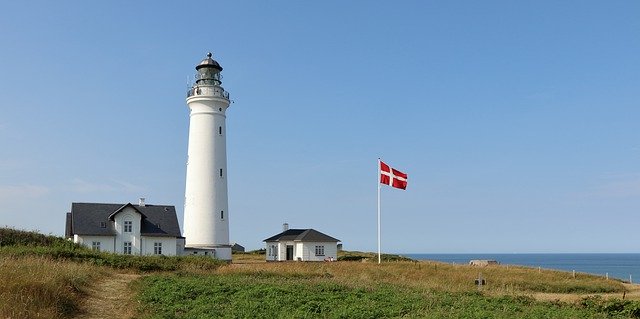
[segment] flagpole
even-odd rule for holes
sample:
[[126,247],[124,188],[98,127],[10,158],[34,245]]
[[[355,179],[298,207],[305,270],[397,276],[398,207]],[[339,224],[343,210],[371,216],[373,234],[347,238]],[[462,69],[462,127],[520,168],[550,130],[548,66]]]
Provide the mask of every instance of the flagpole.
[[381,261],[381,239],[380,230],[381,228],[380,223],[381,219],[380,215],[380,191],[381,187],[380,178],[380,166],[381,168],[380,162],[380,158],[378,158],[377,173],[377,233],[378,255],[378,262],[380,265]]

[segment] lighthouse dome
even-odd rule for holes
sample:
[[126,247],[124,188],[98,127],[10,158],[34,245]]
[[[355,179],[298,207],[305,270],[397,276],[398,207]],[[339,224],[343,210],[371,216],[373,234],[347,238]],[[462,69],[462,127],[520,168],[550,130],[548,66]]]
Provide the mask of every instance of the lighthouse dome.
[[222,71],[223,68],[220,66],[218,62],[212,59],[212,54],[210,51],[205,59],[204,59],[196,66],[196,70],[198,70],[202,68],[213,68],[219,70],[217,71]]

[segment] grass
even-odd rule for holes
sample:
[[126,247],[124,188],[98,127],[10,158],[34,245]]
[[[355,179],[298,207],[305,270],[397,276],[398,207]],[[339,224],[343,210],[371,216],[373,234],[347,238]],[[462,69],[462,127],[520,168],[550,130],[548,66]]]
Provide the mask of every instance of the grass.
[[305,274],[242,271],[244,272],[223,272],[217,275],[151,275],[142,280],[139,299],[143,306],[139,311],[143,318],[346,318],[387,318],[404,317],[427,318],[631,318],[638,304],[630,302],[617,303],[615,307],[606,308],[605,301],[594,300],[589,304],[576,304],[541,302],[525,296],[488,296],[476,291],[452,292],[411,287],[382,282],[363,285],[353,285],[324,274]]
[[[640,318],[640,301],[587,297],[576,303],[537,301],[531,296],[535,293],[548,292],[566,294],[622,293],[625,289],[621,282],[582,274],[574,278],[570,273],[544,270],[540,271],[523,267],[476,267],[430,262],[399,261],[382,263],[368,262],[369,258],[360,258],[361,262],[305,263],[294,262],[266,263],[263,256],[252,257],[245,254],[238,254],[233,256],[235,264],[226,265],[209,274],[155,275],[144,278],[139,287],[140,314],[144,318],[203,318],[203,313],[208,317],[235,318],[381,318],[405,317],[426,318]],[[488,283],[480,292],[474,284],[480,270]],[[356,256],[363,253],[349,253]]]
[[5,246],[49,246],[47,247],[56,246],[65,246],[70,247],[75,245],[63,238],[51,235],[46,235],[33,231],[18,230],[13,228],[4,227],[0,229],[0,247]]
[[224,263],[213,259],[195,256],[168,257],[164,256],[126,256],[94,251],[75,244],[63,238],[7,228],[0,228],[0,318],[69,318],[76,314],[87,289],[96,280],[112,274],[115,270],[122,271],[155,272],[164,271],[196,273],[212,271]]
[[[378,254],[369,252],[349,251],[339,251],[338,257],[338,261],[355,261],[374,262],[378,262]],[[414,261],[411,259],[400,255],[392,254],[381,254],[380,259],[382,261],[390,262],[403,261]]]
[[[127,256],[95,252],[58,237],[0,228],[0,318],[70,318],[77,314],[87,290],[95,282],[119,272],[137,272],[145,274],[135,285],[140,306],[138,316],[144,318],[207,318],[211,317],[242,318],[378,318],[401,317],[436,318],[640,318],[640,302],[589,296],[624,292],[626,287],[619,281],[581,274],[574,278],[570,273],[519,267],[476,267],[430,262],[407,261],[399,256],[387,255],[379,266],[374,254],[357,252],[341,253],[340,257],[358,261],[304,263],[298,262],[266,263],[260,253],[234,254],[234,263],[229,264],[202,257]],[[583,296],[577,303],[538,301],[532,296],[545,293]],[[487,282],[480,292],[474,283],[480,271]]]
[[300,263],[296,262],[284,263],[247,263],[239,267],[221,267],[217,273],[272,273],[303,276],[325,276],[349,286],[358,287],[378,283],[385,283],[412,288],[437,290],[452,292],[466,292],[476,289],[474,282],[481,273],[488,283],[483,289],[484,294],[501,295],[536,293],[578,293],[582,294],[623,292],[625,288],[621,282],[616,280],[609,280],[596,276],[581,274],[574,279],[571,273],[548,270],[539,271],[524,267],[503,267],[499,266],[478,268],[466,265],[454,265],[436,262],[399,262],[384,262],[380,264],[369,262]]
[[25,246],[6,246],[0,248],[0,255],[4,256],[13,257],[29,256],[36,257],[47,257],[52,259],[88,263],[98,266],[105,266],[116,269],[142,271],[140,272],[161,271],[202,271],[213,270],[225,263],[211,258],[207,258],[199,256],[147,256],[125,255],[94,251],[83,247],[47,247],[43,246],[39,247]]
[[77,312],[79,303],[82,298],[84,289],[90,281],[104,275],[106,271],[92,265],[53,260],[45,257],[15,257],[1,256],[0,261],[0,312],[0,317],[5,318],[69,318]]

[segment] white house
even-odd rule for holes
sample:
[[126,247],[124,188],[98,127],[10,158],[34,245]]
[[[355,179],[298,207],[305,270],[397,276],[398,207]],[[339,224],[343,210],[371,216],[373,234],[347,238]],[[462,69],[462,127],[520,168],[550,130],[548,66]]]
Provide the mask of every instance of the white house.
[[72,203],[71,212],[67,213],[66,222],[66,236],[75,242],[96,250],[123,254],[142,255],[182,255],[184,251],[184,238],[181,234],[174,206],[160,205],[146,205],[142,198],[139,205],[127,204],[81,203]]
[[304,261],[314,261],[337,260],[337,247],[340,240],[327,235],[313,229],[289,229],[285,223],[285,231],[264,240],[266,244],[266,261],[285,261],[289,260]]

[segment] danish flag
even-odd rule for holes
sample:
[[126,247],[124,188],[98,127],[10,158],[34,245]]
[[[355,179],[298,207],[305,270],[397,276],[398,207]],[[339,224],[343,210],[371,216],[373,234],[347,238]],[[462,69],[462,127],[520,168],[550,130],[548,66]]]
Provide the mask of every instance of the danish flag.
[[389,185],[393,187],[405,190],[407,186],[407,174],[404,173],[392,168],[384,162],[380,161],[380,183],[383,184]]

